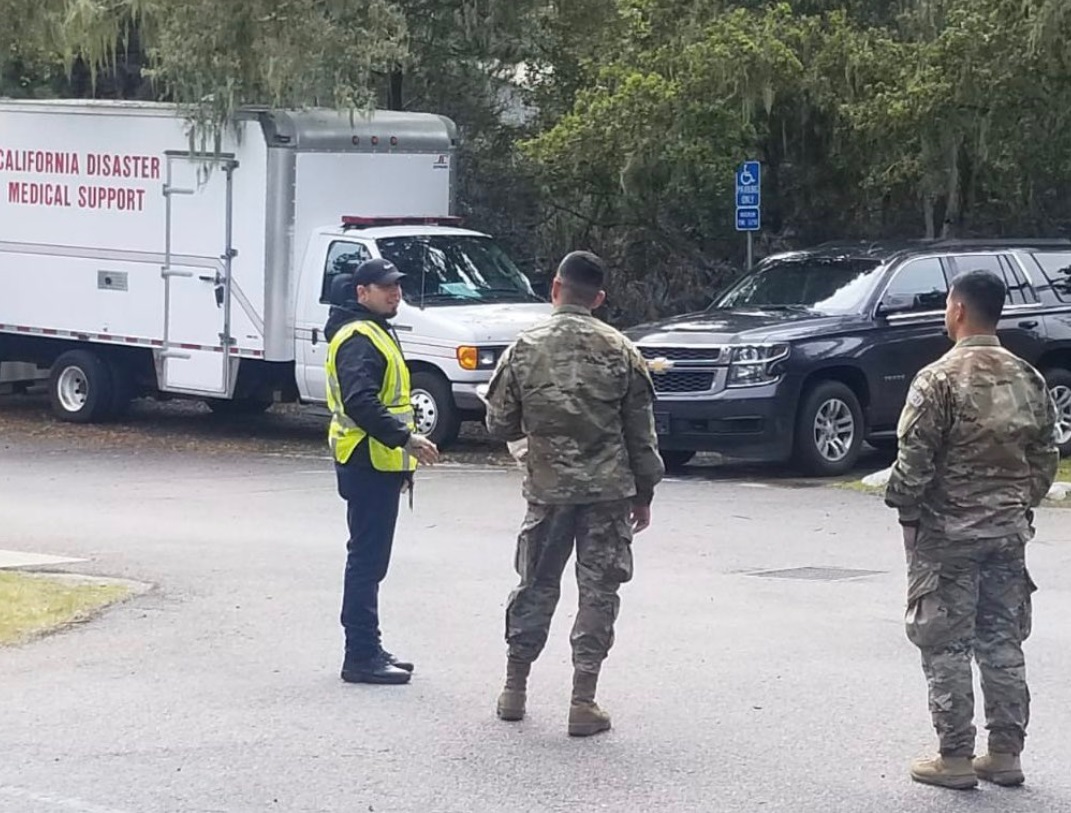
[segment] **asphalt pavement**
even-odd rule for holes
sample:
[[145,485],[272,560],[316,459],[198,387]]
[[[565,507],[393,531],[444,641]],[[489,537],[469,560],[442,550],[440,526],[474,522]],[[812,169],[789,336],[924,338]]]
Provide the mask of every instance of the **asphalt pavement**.
[[577,597],[570,570],[548,648],[532,673],[527,721],[510,725],[494,718],[494,704],[504,671],[503,608],[514,578],[512,545],[524,509],[515,467],[452,464],[420,474],[413,513],[403,510],[392,567],[381,594],[386,646],[418,664],[412,684],[401,687],[350,686],[338,680],[342,638],[338,618],[345,538],[344,510],[323,452],[242,449],[226,455],[128,444],[72,449],[52,438],[0,435],[0,548],[86,560],[55,569],[149,582],[154,588],[93,621],[22,647],[0,649],[0,810],[20,813],[329,812],[695,811],[792,813],[896,811],[1058,812],[1071,810],[1067,747],[1071,711],[1071,511],[1043,508],[1028,560],[1039,589],[1027,658],[1034,702],[1023,789],[954,792],[915,785],[907,777],[908,762],[934,748],[918,655],[903,635],[904,560],[893,515],[873,496],[793,480],[755,479],[747,469],[670,479],[657,493],[654,526],[635,541],[636,577],[624,590],[616,641],[600,685],[599,700],[614,716],[614,731],[590,740],[570,740],[565,732],[570,676],[568,637]]

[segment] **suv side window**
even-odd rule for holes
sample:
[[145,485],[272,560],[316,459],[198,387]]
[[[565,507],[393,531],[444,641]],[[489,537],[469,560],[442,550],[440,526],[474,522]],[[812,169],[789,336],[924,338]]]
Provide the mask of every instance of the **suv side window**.
[[1005,282],[1007,292],[1006,305],[1010,306],[1036,303],[1032,291],[1019,271],[1007,257],[995,255],[962,255],[950,257],[953,267],[953,279],[961,274],[977,270],[989,271]]
[[1038,252],[1031,255],[1051,284],[1053,291],[1061,301],[1071,301],[1071,252]]
[[1021,268],[1010,258],[1002,255],[1001,259],[1004,272],[1004,276],[1008,291],[1008,305],[1029,305],[1036,304],[1038,300],[1035,292],[1025,278]]
[[939,258],[934,257],[911,260],[899,270],[887,289],[884,296],[911,297],[914,303],[907,312],[915,312],[944,311],[948,288],[942,264]]
[[362,262],[371,258],[371,254],[365,244],[346,241],[335,241],[330,245],[327,256],[320,298],[321,304],[330,304],[330,298],[332,282],[336,276],[342,273],[352,272]]

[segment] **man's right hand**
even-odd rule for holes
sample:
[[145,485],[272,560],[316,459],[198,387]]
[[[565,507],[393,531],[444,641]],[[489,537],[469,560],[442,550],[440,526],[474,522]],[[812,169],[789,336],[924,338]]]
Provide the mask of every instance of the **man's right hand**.
[[423,436],[413,433],[410,437],[404,448],[417,459],[420,464],[428,466],[432,466],[439,461],[439,452],[435,444]]
[[633,505],[631,516],[631,521],[633,528],[633,532],[637,534],[642,532],[650,526],[652,517],[651,505]]

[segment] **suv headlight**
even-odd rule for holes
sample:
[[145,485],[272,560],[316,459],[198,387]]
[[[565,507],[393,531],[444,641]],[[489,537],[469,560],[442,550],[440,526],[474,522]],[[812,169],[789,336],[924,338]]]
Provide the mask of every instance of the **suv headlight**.
[[727,387],[743,387],[756,386],[774,383],[780,379],[783,371],[783,362],[789,354],[789,346],[785,344],[776,344],[772,345],[744,345],[733,347],[727,382]]

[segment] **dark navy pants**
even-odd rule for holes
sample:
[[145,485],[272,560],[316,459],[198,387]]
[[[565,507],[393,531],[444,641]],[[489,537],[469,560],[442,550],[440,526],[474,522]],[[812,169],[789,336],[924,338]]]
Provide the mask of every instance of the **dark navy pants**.
[[341,619],[345,634],[346,657],[359,660],[371,657],[380,651],[380,635],[378,605],[379,586],[387,574],[405,474],[380,472],[352,462],[347,465],[336,465],[339,495],[347,502],[347,518],[349,529]]

